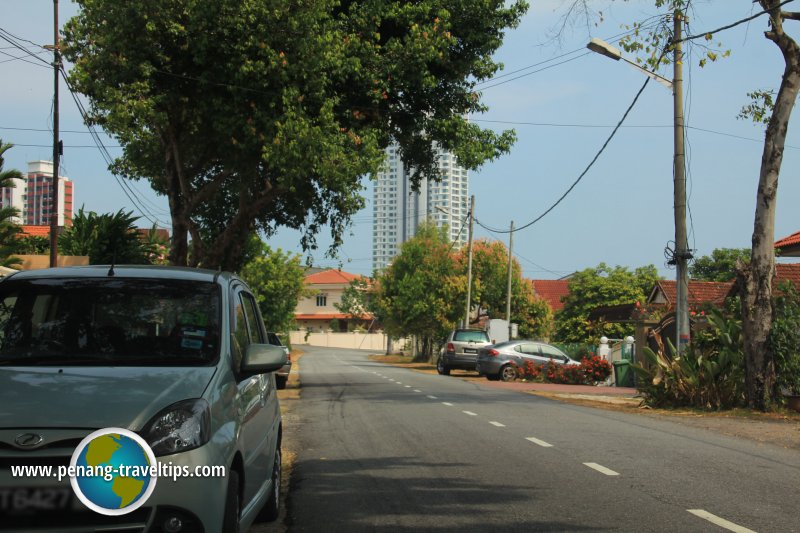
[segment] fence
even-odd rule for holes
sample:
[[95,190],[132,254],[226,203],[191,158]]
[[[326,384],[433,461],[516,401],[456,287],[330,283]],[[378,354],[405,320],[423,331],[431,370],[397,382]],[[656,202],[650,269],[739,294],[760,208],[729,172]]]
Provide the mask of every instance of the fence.
[[304,330],[290,331],[290,341],[292,345],[304,345],[338,348],[371,350],[380,353],[386,352],[387,336],[383,333],[363,333],[357,332],[335,333],[331,332],[321,333],[320,332],[308,333]]

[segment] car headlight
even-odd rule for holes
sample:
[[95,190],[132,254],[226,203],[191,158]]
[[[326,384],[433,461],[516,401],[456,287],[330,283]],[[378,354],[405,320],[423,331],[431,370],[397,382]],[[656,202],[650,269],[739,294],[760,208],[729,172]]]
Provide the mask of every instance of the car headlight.
[[145,426],[142,432],[142,436],[148,443],[156,456],[160,456],[183,452],[202,446],[210,439],[210,408],[208,402],[203,399],[194,399],[175,403],[166,408],[153,417]]

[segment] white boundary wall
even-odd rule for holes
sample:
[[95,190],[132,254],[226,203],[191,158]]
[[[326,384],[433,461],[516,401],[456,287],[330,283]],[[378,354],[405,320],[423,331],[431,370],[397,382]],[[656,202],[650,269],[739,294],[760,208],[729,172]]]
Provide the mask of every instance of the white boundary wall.
[[[305,345],[351,349],[358,349],[371,350],[381,353],[385,353],[387,338],[384,333],[362,333],[356,332],[334,333],[322,333],[316,332],[308,334],[304,330],[290,331],[290,341],[292,345]],[[395,346],[401,344],[395,342]]]

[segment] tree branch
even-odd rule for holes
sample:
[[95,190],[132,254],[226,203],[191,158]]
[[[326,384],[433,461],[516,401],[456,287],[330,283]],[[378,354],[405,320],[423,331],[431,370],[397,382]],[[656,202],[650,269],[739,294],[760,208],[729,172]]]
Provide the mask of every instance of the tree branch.
[[785,20],[800,20],[800,12],[792,12],[782,11],[781,14],[781,18]]

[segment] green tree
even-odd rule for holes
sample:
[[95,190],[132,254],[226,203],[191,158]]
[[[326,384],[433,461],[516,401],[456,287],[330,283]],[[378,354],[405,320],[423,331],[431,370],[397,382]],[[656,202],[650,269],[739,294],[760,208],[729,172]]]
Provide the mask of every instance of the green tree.
[[288,332],[294,324],[294,313],[300,298],[306,295],[306,290],[304,282],[305,272],[299,255],[294,255],[279,249],[274,250],[261,241],[259,253],[248,262],[241,270],[241,275],[253,291],[258,302],[265,325],[269,331],[284,333]]
[[691,279],[704,281],[727,282],[735,279],[737,272],[737,265],[739,261],[749,261],[750,255],[750,249],[735,249],[724,248],[713,250],[711,256],[703,256],[695,259],[689,270]]
[[17,238],[15,253],[29,255],[49,255],[50,245],[49,237],[30,235],[26,235]]
[[568,296],[564,299],[564,307],[556,315],[556,339],[561,342],[595,343],[603,335],[614,338],[620,338],[633,333],[629,325],[589,322],[589,314],[594,308],[619,304],[643,302],[659,278],[656,267],[652,265],[637,268],[632,272],[625,267],[617,266],[612,268],[602,262],[598,267],[586,269],[575,274],[570,279]]
[[446,336],[448,331],[455,327],[461,315],[466,294],[466,276],[454,257],[447,235],[447,228],[437,228],[432,222],[426,222],[419,227],[416,235],[404,243],[391,265],[378,276],[375,297],[375,307],[387,333],[396,338],[414,336],[419,338],[421,347],[419,355],[420,359],[432,356],[435,349]]
[[[473,243],[473,275],[472,304],[487,311],[491,318],[505,318],[506,314],[508,285],[508,249],[502,242],[479,239]],[[519,325],[519,335],[523,337],[542,338],[548,337],[553,327],[552,314],[547,303],[535,296],[530,282],[522,277],[522,269],[515,257],[512,261],[511,312],[511,320]],[[466,273],[466,254],[458,255],[462,270]]]
[[[515,137],[512,131],[496,134],[467,120],[468,114],[485,111],[475,84],[492,77],[500,67],[491,57],[501,44],[505,29],[515,27],[528,6],[525,2],[420,0],[408,1],[324,0],[300,3],[283,0],[166,0],[158,2],[120,2],[116,0],[78,0],[82,11],[65,25],[65,57],[74,64],[69,83],[88,98],[89,122],[101,126],[121,143],[124,153],[112,166],[113,172],[131,179],[148,179],[155,190],[169,199],[173,232],[170,262],[237,269],[243,262],[242,247],[255,229],[270,237],[281,226],[301,230],[303,248],[316,247],[315,235],[328,224],[335,250],[353,214],[363,207],[361,176],[375,173],[383,164],[385,147],[396,139],[406,168],[414,169],[413,182],[438,176],[435,146],[453,151],[465,168],[473,168],[508,151]],[[188,234],[192,238],[194,256],[188,260]]]
[[369,279],[365,277],[360,277],[351,281],[343,291],[340,302],[334,303],[334,307],[339,311],[347,315],[352,319],[362,319],[369,313],[373,313],[372,305],[371,284]]
[[121,210],[116,213],[98,214],[92,211],[86,212],[82,206],[73,218],[72,225],[66,229],[59,237],[58,245],[62,254],[69,255],[88,256],[90,264],[148,264],[148,247],[144,245],[140,239],[135,224],[138,217],[133,216],[132,212],[125,212]]
[[[7,267],[12,267],[21,263],[20,259],[11,255],[17,252],[17,239],[21,229],[19,225],[13,222],[13,218],[19,216],[18,209],[9,206],[0,208],[0,265]],[[16,187],[15,180],[20,180],[24,178],[23,174],[18,170],[14,169],[4,170],[4,155],[6,151],[13,147],[13,144],[5,144],[0,138],[0,188],[9,187]]]
[[[749,407],[765,411],[775,399],[776,382],[775,359],[769,341],[774,321],[773,292],[772,284],[775,270],[775,218],[778,186],[790,118],[800,92],[800,44],[785,30],[784,23],[788,21],[800,21],[800,12],[783,10],[785,0],[757,0],[743,3],[742,19],[749,14],[750,5],[754,3],[761,7],[768,21],[768,30],[763,33],[764,37],[775,44],[784,61],[784,67],[777,92],[772,89],[757,89],[749,93],[752,103],[744,107],[738,117],[766,124],[765,138],[759,172],[750,261],[740,263],[737,270],[737,282],[740,287],[742,312],[742,323],[746,368],[747,398]],[[685,21],[691,0],[653,0],[657,8],[666,8],[660,23],[654,24],[653,16],[647,20],[647,26],[656,28],[648,31],[642,24],[634,24],[634,31],[619,44],[628,51],[644,54],[645,59],[636,59],[655,69],[669,62],[669,51],[674,49],[673,37],[667,20],[677,19]],[[700,66],[728,53],[706,47]],[[590,12],[588,0],[572,0],[570,11]],[[710,32],[699,32],[690,38],[711,41],[715,36]]]

